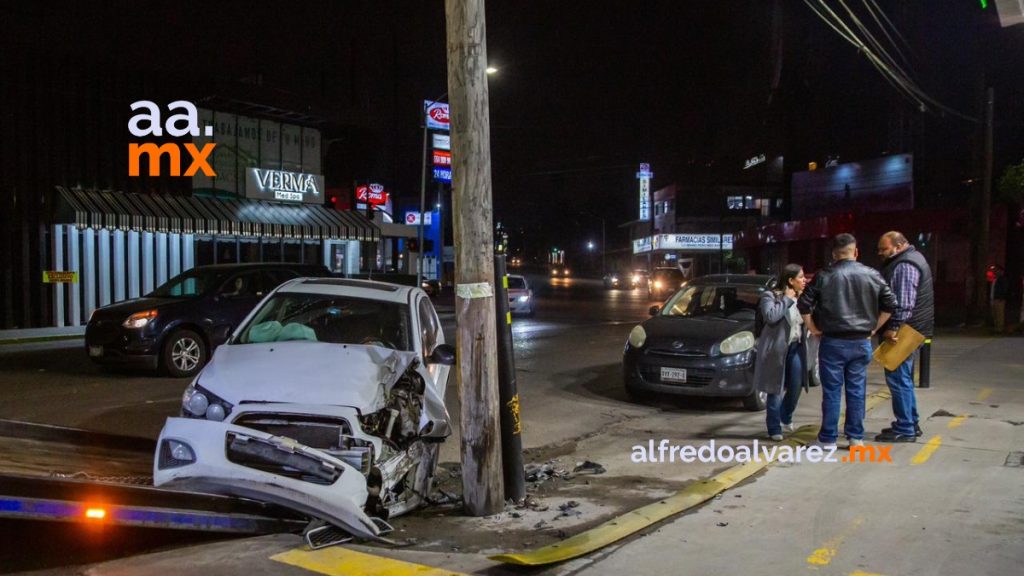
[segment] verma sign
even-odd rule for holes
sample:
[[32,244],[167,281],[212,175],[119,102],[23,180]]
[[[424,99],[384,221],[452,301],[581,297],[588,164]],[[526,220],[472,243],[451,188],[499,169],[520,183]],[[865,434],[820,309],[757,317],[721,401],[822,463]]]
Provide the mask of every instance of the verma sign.
[[246,197],[289,202],[300,202],[322,204],[323,198],[321,193],[324,186],[324,179],[322,175],[256,168],[249,168],[247,172]]

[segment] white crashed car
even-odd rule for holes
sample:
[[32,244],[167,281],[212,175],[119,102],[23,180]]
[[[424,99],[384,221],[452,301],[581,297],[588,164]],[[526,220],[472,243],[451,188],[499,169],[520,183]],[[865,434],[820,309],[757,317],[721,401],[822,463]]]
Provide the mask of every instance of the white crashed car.
[[448,375],[455,358],[454,347],[445,344],[440,322],[429,299],[422,289],[362,280],[305,278],[288,281],[272,292],[250,313],[183,394],[182,417],[168,419],[160,435],[154,466],[155,486],[245,497],[287,506],[365,539],[380,538],[385,519],[410,511],[423,503],[432,487],[439,443],[451,433],[444,399]]
[[526,278],[520,275],[508,275],[508,289],[509,309],[512,314],[520,314],[528,316],[532,316],[534,312],[533,303],[533,292],[529,287]]

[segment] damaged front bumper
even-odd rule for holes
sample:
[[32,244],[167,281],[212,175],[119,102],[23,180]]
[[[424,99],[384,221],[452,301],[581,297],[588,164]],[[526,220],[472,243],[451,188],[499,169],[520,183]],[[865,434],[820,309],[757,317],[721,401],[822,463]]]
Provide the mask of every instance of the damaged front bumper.
[[300,443],[288,437],[270,434],[251,428],[223,422],[183,418],[169,418],[161,432],[154,464],[154,485],[168,488],[228,495],[270,502],[290,508],[308,516],[326,521],[360,538],[381,541],[381,527],[363,511],[369,495],[367,478],[362,471],[339,458]]

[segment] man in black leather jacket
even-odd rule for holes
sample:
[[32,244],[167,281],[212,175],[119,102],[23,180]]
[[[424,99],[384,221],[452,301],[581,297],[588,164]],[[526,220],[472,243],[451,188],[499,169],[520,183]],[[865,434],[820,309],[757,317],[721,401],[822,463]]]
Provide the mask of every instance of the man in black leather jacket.
[[887,322],[897,305],[896,297],[878,272],[857,262],[856,240],[850,233],[836,235],[832,245],[833,264],[816,275],[798,300],[798,308],[809,331],[820,337],[819,364],[823,395],[822,406],[822,423],[817,442],[825,446],[834,446],[838,438],[838,425],[842,396],[845,388],[846,412],[844,432],[851,446],[863,446],[867,369],[872,355],[870,337]]

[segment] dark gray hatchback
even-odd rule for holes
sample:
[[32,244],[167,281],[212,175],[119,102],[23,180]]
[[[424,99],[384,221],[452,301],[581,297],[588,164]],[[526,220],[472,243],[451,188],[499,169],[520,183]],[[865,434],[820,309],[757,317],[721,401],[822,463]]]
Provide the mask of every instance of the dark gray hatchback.
[[774,277],[754,275],[713,275],[699,278],[687,283],[666,301],[664,307],[651,307],[652,317],[635,327],[629,336],[624,353],[623,366],[626,391],[633,395],[650,392],[680,395],[742,398],[746,409],[761,410],[765,405],[765,395],[755,390],[753,378],[755,313],[761,293],[774,285]]
[[175,377],[188,377],[198,373],[209,359],[214,348],[226,341],[234,329],[265,295],[283,282],[298,277],[324,277],[332,275],[325,266],[282,263],[258,263],[203,266],[191,269],[173,278],[146,296],[116,303],[94,310],[86,329],[86,350],[92,360],[98,364],[114,366],[121,365],[160,369]]

